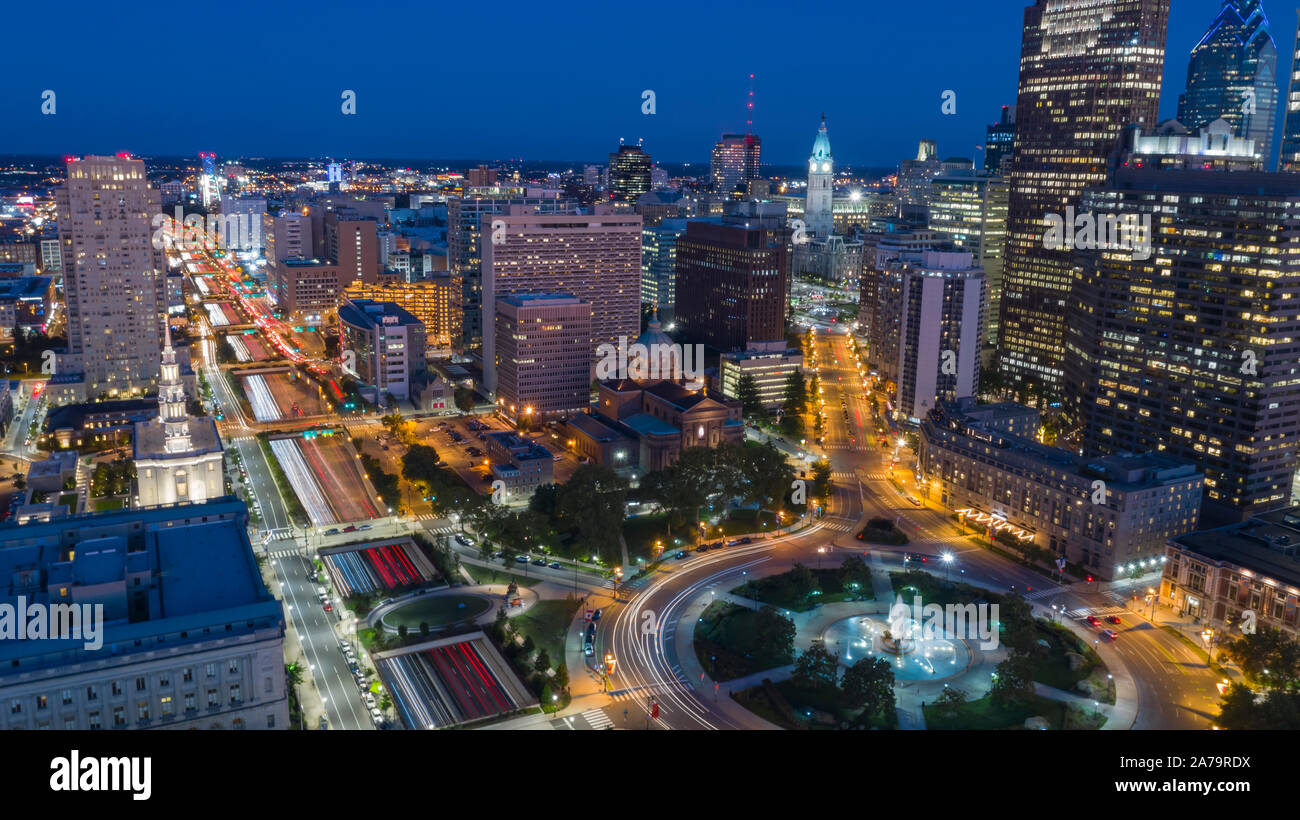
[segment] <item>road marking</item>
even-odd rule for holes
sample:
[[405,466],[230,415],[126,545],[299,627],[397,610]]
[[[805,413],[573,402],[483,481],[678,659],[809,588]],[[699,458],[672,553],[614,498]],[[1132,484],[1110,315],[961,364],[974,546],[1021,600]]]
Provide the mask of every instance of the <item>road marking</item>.
[[614,725],[613,721],[600,709],[591,709],[582,713],[582,717],[591,725],[593,729],[601,730],[609,728]]

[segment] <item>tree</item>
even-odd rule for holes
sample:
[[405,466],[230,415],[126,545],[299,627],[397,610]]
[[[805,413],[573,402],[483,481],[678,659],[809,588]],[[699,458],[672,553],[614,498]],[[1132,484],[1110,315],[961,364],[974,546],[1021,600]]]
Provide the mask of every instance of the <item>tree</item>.
[[935,702],[943,717],[955,717],[957,707],[966,703],[968,699],[966,691],[958,687],[950,686],[945,687]]
[[579,555],[597,554],[611,564],[621,561],[621,532],[626,513],[627,481],[603,465],[588,464],[580,466],[566,483],[560,486],[557,502],[558,517],[563,524],[574,531],[574,543]]
[[401,458],[402,470],[402,477],[413,483],[421,484],[427,489],[433,486],[437,479],[439,472],[438,464],[440,457],[434,448],[425,444],[412,444]]
[[557,514],[559,489],[556,484],[547,484],[536,488],[529,501],[529,508],[549,520],[554,519]]
[[824,501],[831,493],[832,487],[831,478],[832,480],[831,464],[827,461],[818,461],[813,466],[813,476],[814,480],[813,493],[814,497]]
[[868,566],[861,556],[854,554],[844,559],[837,572],[837,579],[844,588],[856,583],[859,588],[871,589],[871,574]]
[[1232,730],[1300,730],[1300,693],[1274,689],[1261,696],[1240,682],[1233,684],[1223,696],[1220,706],[1220,713],[1215,723],[1221,728]]
[[794,471],[789,465],[785,456],[769,443],[757,447],[738,447],[740,465],[744,483],[742,494],[747,502],[778,508],[784,506],[794,480]]
[[422,621],[419,625],[419,629],[421,637],[427,637],[430,631],[430,627],[427,621]]
[[398,628],[398,632],[399,638],[404,639],[407,637],[408,632],[408,628],[406,624],[401,624]]
[[866,723],[870,717],[882,714],[895,708],[894,683],[894,674],[892,666],[882,658],[862,658],[845,671],[841,685],[844,694],[850,706],[863,709],[858,719],[859,723]]
[[1029,658],[1023,655],[1012,654],[996,666],[994,683],[990,692],[993,703],[1001,708],[1026,701],[1033,693],[1032,664]]
[[567,689],[569,685],[569,678],[566,665],[562,663],[556,667],[553,679],[556,686],[562,691]]
[[454,391],[454,402],[457,408],[466,413],[471,412],[474,408],[475,404],[473,391],[464,387],[456,387]]
[[801,371],[797,371],[787,376],[783,397],[783,411],[789,415],[798,415],[805,412],[808,399],[807,386]]
[[550,659],[547,650],[543,648],[538,653],[534,662],[534,670],[540,674],[544,674],[550,669]]
[[998,614],[1003,627],[1002,640],[1013,654],[1028,657],[1035,655],[1041,648],[1037,642],[1038,636],[1036,624],[1030,604],[1020,594],[1012,592],[1004,595],[998,609]]
[[812,690],[836,688],[838,674],[838,656],[828,650],[823,641],[814,641],[811,646],[800,655],[792,677],[796,685]]
[[1247,634],[1225,643],[1222,652],[1242,668],[1248,682],[1264,688],[1292,688],[1300,681],[1300,644],[1290,638],[1280,630],[1262,627],[1254,634]]
[[752,374],[747,373],[742,375],[737,385],[737,398],[742,402],[742,413],[747,417],[755,417],[763,414],[764,410],[761,397],[757,383]]

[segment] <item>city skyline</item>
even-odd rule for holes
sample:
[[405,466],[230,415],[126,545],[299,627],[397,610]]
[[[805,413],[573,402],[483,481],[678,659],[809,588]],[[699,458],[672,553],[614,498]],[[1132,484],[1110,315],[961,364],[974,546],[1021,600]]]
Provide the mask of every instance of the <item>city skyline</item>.
[[[765,141],[764,159],[770,166],[798,165],[807,151],[807,130],[824,109],[836,141],[838,167],[889,167],[913,153],[916,139],[936,139],[940,155],[980,158],[987,124],[996,122],[1002,105],[1015,104],[1022,0],[976,5],[940,0],[925,20],[932,48],[916,49],[891,36],[831,44],[823,54],[779,47],[788,34],[787,10],[766,2],[738,22],[719,10],[661,7],[645,22],[628,14],[627,54],[648,47],[667,58],[649,63],[617,61],[612,46],[599,44],[579,60],[524,51],[532,86],[519,83],[519,66],[476,63],[473,43],[445,45],[435,82],[419,49],[384,50],[381,58],[338,51],[336,16],[324,13],[296,29],[296,37],[268,39],[283,11],[258,9],[259,26],[234,36],[227,55],[209,70],[153,68],[140,57],[137,70],[98,75],[41,59],[20,42],[14,45],[14,69],[0,79],[0,105],[13,114],[0,124],[0,154],[90,153],[183,156],[205,151],[244,157],[344,156],[368,159],[520,158],[531,161],[600,161],[621,139],[642,143],[655,162],[708,165],[710,149],[723,133],[744,133],[750,72],[755,74],[754,132]],[[1221,0],[1184,0],[1171,10],[1160,119],[1174,117],[1186,77],[1187,57],[1221,7]],[[915,25],[912,6],[861,7],[836,3],[800,15],[801,28],[896,31]],[[167,17],[129,21],[87,13],[66,29],[63,47],[75,51],[115,35],[164,43],[170,33]],[[731,25],[740,33],[710,50],[714,64],[672,59],[667,43],[685,55],[709,29]],[[1284,5],[1266,6],[1282,62],[1291,56],[1295,29]],[[502,15],[519,23],[496,40],[473,40],[497,48],[519,32],[546,31],[545,20],[521,5]],[[450,30],[476,13],[451,9],[439,26]],[[198,86],[217,89],[213,105],[190,105]],[[341,114],[343,90],[356,91],[356,115]],[[942,93],[956,91],[956,114],[941,113]],[[418,31],[427,19],[418,8],[400,10]],[[43,91],[55,91],[55,115],[42,115]],[[655,114],[642,114],[644,90],[655,91]],[[772,42],[773,48],[758,58],[750,42]],[[21,29],[27,10],[17,9],[12,23]],[[808,75],[817,75],[816,93],[809,93]]]

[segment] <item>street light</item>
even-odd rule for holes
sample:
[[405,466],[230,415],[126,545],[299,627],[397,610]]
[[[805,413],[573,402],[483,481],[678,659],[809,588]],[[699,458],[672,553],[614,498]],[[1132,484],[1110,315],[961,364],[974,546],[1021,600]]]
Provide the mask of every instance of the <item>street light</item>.
[[946,580],[950,580],[950,567],[955,557],[950,553],[946,552],[942,554],[942,560],[945,566],[945,570]]

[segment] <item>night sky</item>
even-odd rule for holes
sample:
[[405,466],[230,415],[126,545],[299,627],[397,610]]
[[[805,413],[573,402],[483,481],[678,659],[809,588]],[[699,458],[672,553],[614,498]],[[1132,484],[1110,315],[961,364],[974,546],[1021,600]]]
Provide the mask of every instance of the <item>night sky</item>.
[[[221,155],[603,161],[620,137],[643,142],[656,161],[706,163],[712,142],[724,131],[743,131],[749,72],[756,74],[755,130],[764,139],[764,164],[799,164],[809,152],[821,111],[825,110],[837,165],[890,166],[914,154],[919,138],[935,138],[941,156],[972,155],[1003,104],[1015,102],[1022,13],[1027,0],[857,0],[838,2],[626,2],[362,3],[327,0],[288,4],[231,2],[141,6],[98,3],[12,4],[5,11],[5,70],[0,76],[0,153],[80,154],[117,152],[186,155],[209,149]],[[1184,86],[1187,54],[1221,6],[1220,0],[1174,0],[1170,25],[1161,118],[1172,117]],[[1293,6],[1266,0],[1284,84],[1295,35]],[[340,114],[342,89],[357,91],[357,115]],[[41,91],[57,92],[57,114],[40,115]],[[957,91],[957,115],[939,113],[944,89]],[[657,114],[641,114],[643,88],[656,91]]]

